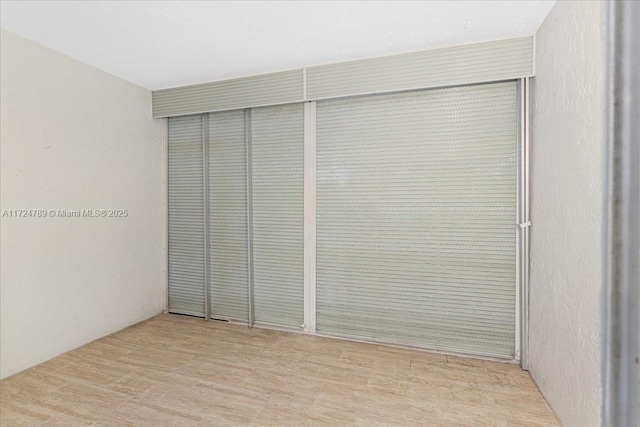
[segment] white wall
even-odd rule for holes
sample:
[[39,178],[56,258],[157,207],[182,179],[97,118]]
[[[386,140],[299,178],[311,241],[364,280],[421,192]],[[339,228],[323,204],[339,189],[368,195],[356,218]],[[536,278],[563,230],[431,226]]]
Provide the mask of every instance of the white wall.
[[2,30],[1,36],[1,145],[1,209],[128,209],[128,218],[1,218],[0,326],[0,376],[5,377],[161,312],[164,298],[164,257],[163,252],[165,211],[163,181],[165,124],[151,118],[151,97],[147,90]]
[[536,75],[532,84],[532,205],[530,311],[530,371],[541,391],[565,426],[585,427],[598,425],[600,372],[599,359],[600,294],[601,290],[602,154],[602,125],[603,95],[602,80],[601,3],[585,1],[557,2],[536,35]]

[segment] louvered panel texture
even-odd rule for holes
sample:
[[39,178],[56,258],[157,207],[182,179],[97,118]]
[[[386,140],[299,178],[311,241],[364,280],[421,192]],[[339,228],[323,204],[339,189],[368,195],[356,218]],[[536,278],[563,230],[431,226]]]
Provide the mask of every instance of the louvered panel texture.
[[307,68],[307,99],[320,99],[415,89],[439,87],[505,80],[533,76],[533,36],[467,45],[335,64]]
[[317,102],[317,330],[322,333],[346,335],[443,350],[507,358],[514,356],[515,315],[517,120],[516,83],[512,81],[489,84]]
[[210,279],[211,315],[215,318],[248,320],[248,264],[247,199],[246,145],[245,110],[209,114],[209,227],[210,263],[209,271]]
[[303,321],[303,167],[304,157],[303,126],[303,104],[253,109],[251,119],[253,219],[253,263],[255,318],[259,322],[298,327]]
[[300,102],[304,100],[316,100],[350,96],[501,81],[534,76],[534,36],[521,37],[375,58],[310,67],[306,69],[306,80],[302,69],[152,91],[153,117],[158,118]]
[[168,124],[169,133],[168,138],[168,256],[169,282],[169,311],[197,315],[205,315],[205,277],[203,167],[203,125],[201,116],[188,116],[190,117],[170,118]]
[[302,69],[282,72],[188,86],[152,91],[153,117],[164,117],[207,112],[211,112],[251,107],[299,102],[303,100],[303,74]]

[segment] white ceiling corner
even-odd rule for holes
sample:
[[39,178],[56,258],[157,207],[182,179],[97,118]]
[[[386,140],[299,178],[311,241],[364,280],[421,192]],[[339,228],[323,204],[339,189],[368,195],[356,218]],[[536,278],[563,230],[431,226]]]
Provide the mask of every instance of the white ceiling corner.
[[146,88],[157,89],[279,71],[333,62],[534,34],[553,5],[554,1],[387,1],[383,2],[365,1],[195,1],[0,1],[0,25],[7,30]]

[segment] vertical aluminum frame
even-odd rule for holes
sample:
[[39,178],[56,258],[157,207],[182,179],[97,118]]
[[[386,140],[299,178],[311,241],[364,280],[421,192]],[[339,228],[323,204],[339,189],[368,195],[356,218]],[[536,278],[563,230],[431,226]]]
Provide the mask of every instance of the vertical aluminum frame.
[[615,1],[604,3],[605,45],[605,86],[604,147],[605,171],[604,177],[603,266],[602,343],[601,358],[602,390],[601,425],[611,427],[640,426],[640,208],[640,78],[638,74],[640,67],[640,4],[635,1]]
[[164,119],[165,129],[165,139],[164,143],[165,155],[164,163],[165,161],[164,179],[165,191],[164,195],[165,213],[164,231],[165,235],[164,248],[165,253],[164,268],[165,280],[164,293],[165,291],[163,313],[169,313],[169,118],[166,119]]
[[205,281],[205,320],[211,320],[210,284],[210,265],[209,267],[210,257],[209,214],[209,205],[210,201],[209,192],[209,114],[205,112],[202,117],[203,168],[203,190],[204,220],[204,255],[205,263],[204,267]]
[[531,222],[530,215],[530,157],[529,112],[530,108],[529,85],[529,78],[519,79],[519,104],[518,108],[519,118],[518,177],[518,210],[518,218],[516,242],[517,246],[516,253],[516,340],[515,359],[519,361],[523,370],[529,370],[529,259],[529,242]]
[[255,323],[254,287],[253,260],[253,225],[252,221],[253,215],[252,192],[252,161],[251,126],[251,109],[245,109],[245,127],[246,149],[246,174],[247,196],[247,256],[248,278],[248,304],[249,308],[248,319],[248,325],[251,329]]

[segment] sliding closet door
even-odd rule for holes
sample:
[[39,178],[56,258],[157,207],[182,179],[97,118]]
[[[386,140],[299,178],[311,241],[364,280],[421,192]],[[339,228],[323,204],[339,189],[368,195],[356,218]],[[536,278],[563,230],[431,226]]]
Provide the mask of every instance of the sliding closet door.
[[169,311],[179,313],[205,316],[205,259],[204,216],[203,141],[203,128],[202,115],[168,119],[168,257]]
[[249,307],[248,300],[248,249],[247,226],[247,186],[245,110],[209,114],[208,124],[209,146],[208,158],[209,172],[209,263],[211,314],[213,318],[248,320]]
[[259,322],[298,327],[303,323],[303,166],[304,159],[303,144],[303,105],[269,107],[253,109],[251,115],[252,196],[253,265],[255,320]]
[[445,350],[512,358],[514,353],[515,317],[517,114],[516,82],[489,84],[317,102],[317,328],[319,332],[360,337]]

